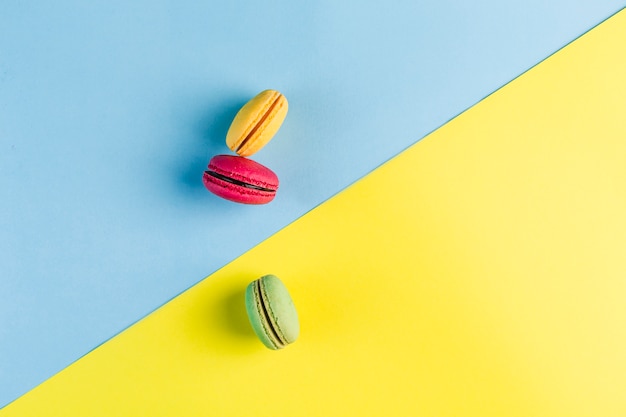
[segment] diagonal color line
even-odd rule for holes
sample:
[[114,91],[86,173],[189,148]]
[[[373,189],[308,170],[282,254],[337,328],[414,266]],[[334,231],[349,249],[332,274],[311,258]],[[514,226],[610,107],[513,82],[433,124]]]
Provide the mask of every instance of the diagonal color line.
[[[578,40],[513,81],[430,135],[431,139],[416,147],[412,147],[222,269],[210,278],[182,293],[171,301],[4,409],[3,415],[24,415],[41,408],[39,415],[80,415],[71,413],[81,411],[83,415],[136,415],[137,410],[152,410],[151,415],[185,414],[185,411],[210,411],[215,407],[217,415],[227,415],[228,407],[246,407],[235,399],[242,391],[254,398],[253,407],[274,406],[261,398],[280,386],[285,374],[294,382],[284,390],[295,390],[282,407],[297,407],[296,400],[311,413],[330,412],[322,407],[336,406],[330,411],[345,416],[347,406],[359,408],[354,402],[336,395],[351,395],[349,381],[373,401],[380,395],[387,396],[379,402],[388,407],[409,407],[395,411],[420,411],[414,401],[390,402],[392,391],[404,393],[409,380],[427,392],[429,383],[435,385],[431,408],[440,411],[447,407],[439,401],[451,392],[480,412],[480,404],[472,402],[460,386],[447,392],[444,380],[431,373],[439,369],[449,378],[449,383],[460,375],[469,378],[475,370],[453,359],[479,360],[486,353],[504,354],[503,345],[472,338],[470,333],[463,333],[463,323],[424,297],[417,298],[432,310],[448,318],[450,324],[467,339],[455,339],[455,336],[429,327],[433,323],[417,320],[422,335],[427,334],[453,350],[454,342],[469,341],[469,353],[454,351],[454,356],[439,356],[434,351],[420,351],[425,356],[437,361],[450,360],[460,368],[449,369],[442,365],[428,369],[428,364],[393,362],[411,352],[398,343],[398,346],[380,345],[367,337],[372,326],[386,336],[388,324],[366,314],[367,322],[344,311],[345,305],[366,313],[370,303],[363,300],[378,300],[381,295],[396,296],[400,300],[396,306],[387,306],[389,315],[399,320],[416,306],[401,296],[419,294],[419,290],[436,297],[445,294],[460,305],[478,301],[455,293],[456,284],[471,290],[471,281],[458,279],[466,274],[491,292],[484,305],[494,308],[494,312],[520,319],[496,299],[509,296],[505,289],[480,281],[485,266],[480,261],[485,254],[479,251],[464,260],[463,252],[473,240],[467,240],[467,232],[473,239],[480,239],[464,214],[478,216],[489,235],[503,238],[496,226],[508,227],[520,240],[517,244],[524,255],[532,255],[540,249],[542,242],[522,239],[526,226],[536,226],[542,216],[529,218],[526,211],[519,211],[513,194],[481,193],[481,186],[502,187],[505,180],[516,185],[536,204],[540,195],[548,201],[537,213],[548,213],[554,224],[543,225],[562,234],[556,239],[548,234],[542,237],[556,246],[546,252],[562,262],[575,260],[557,246],[568,246],[559,237],[567,236],[576,241],[577,233],[583,231],[593,237],[587,264],[582,261],[567,272],[581,280],[567,283],[575,288],[571,294],[592,303],[594,295],[605,302],[604,308],[614,316],[605,316],[597,311],[586,311],[593,324],[608,331],[597,335],[592,327],[567,327],[571,323],[561,322],[549,305],[560,300],[530,298],[544,314],[539,321],[518,324],[508,342],[519,343],[518,337],[536,325],[555,352],[562,345],[559,338],[550,339],[550,318],[564,327],[569,339],[580,342],[575,336],[578,330],[623,348],[624,339],[612,339],[609,327],[626,316],[622,304],[614,298],[624,293],[619,280],[614,280],[608,264],[614,272],[626,272],[623,259],[609,256],[624,245],[622,232],[626,231],[621,209],[626,208],[623,195],[614,195],[610,179],[618,185],[626,180],[626,173],[616,157],[624,131],[610,129],[613,116],[622,117],[624,103],[620,100],[626,88],[621,77],[626,65],[619,52],[624,39],[625,15],[621,12],[584,37],[592,46],[584,46]],[[281,269],[289,278],[303,305],[304,317],[320,317],[320,324],[309,319],[310,338],[279,356],[264,356],[246,329],[236,303],[239,288],[263,269]],[[556,364],[547,367],[547,375],[526,373],[511,394],[496,389],[504,376],[483,364],[478,371],[494,380],[480,385],[476,397],[485,403],[486,395],[494,390],[503,396],[503,403],[494,405],[501,412],[510,402],[522,407],[522,401],[533,400],[538,408],[538,394],[522,384],[527,378],[539,383],[539,376],[561,383],[564,387],[556,401],[576,401],[576,391],[585,388],[591,393],[591,403],[579,403],[575,411],[584,416],[585,406],[606,412],[625,406],[612,396],[603,397],[593,386],[580,385],[567,388],[574,383],[562,379],[560,370],[568,369],[567,355],[552,359]],[[525,154],[522,162],[512,151],[523,153],[515,141],[503,141],[502,133],[509,133],[506,124],[499,124],[494,114],[512,123],[519,122],[511,113],[511,105],[518,103],[516,110],[532,116],[538,125],[554,133],[538,139],[521,134],[532,132],[532,126],[514,125],[523,131],[511,132],[515,139],[527,139],[524,148],[534,145],[540,150]],[[585,148],[589,131],[561,138],[558,142],[563,120],[574,124],[578,119],[571,119],[583,95],[577,95],[577,89],[584,89],[586,100],[595,99],[584,105],[599,112],[588,115],[588,128],[603,133],[592,146]],[[609,394],[623,385],[624,357],[590,345],[577,353],[603,353],[612,359],[616,374],[611,373],[608,364],[597,358],[591,362],[606,373],[602,375],[612,386],[601,386]],[[566,208],[559,199],[550,200],[551,194],[537,194],[546,183],[560,186],[549,191],[575,202],[594,227],[570,231]],[[529,291],[504,261],[520,261],[507,251],[487,258],[496,264],[488,272],[509,272],[509,284],[522,292]],[[508,324],[490,320],[481,311],[453,309],[444,299],[437,300],[455,312],[469,314],[474,330],[480,330],[480,325],[492,326],[505,333]],[[392,371],[401,384],[379,384],[358,365],[370,355],[380,360],[381,364],[367,362],[381,374]],[[581,147],[579,153],[568,154],[560,148],[556,155],[568,155],[576,164],[549,159],[555,155],[542,148],[546,138],[556,138],[556,144]],[[606,291],[592,294],[599,290],[584,285],[584,276],[576,273],[599,265],[606,269],[601,275]],[[381,274],[388,268],[405,274],[393,274],[388,279],[393,290],[384,287],[374,293],[361,283],[364,281],[376,284],[376,275],[369,275],[366,266]],[[410,284],[396,277],[456,278],[455,285],[440,283],[446,291],[439,293],[414,278]],[[248,386],[235,379],[249,373],[267,376],[267,388],[248,391]],[[503,213],[517,214],[503,220],[515,220],[522,223],[517,226],[493,217],[480,217],[481,209],[491,214],[499,214],[480,203],[483,200],[500,205]],[[428,252],[430,245],[442,244],[433,254],[454,259],[451,266],[421,258],[415,246]],[[603,84],[582,86],[574,82],[600,73],[605,81],[613,81],[612,91],[602,89]],[[532,95],[562,82],[549,98],[562,107],[533,102],[540,97]],[[530,160],[550,173],[523,171],[523,178],[504,169],[513,166],[520,170]],[[535,286],[545,277],[554,287],[542,287],[549,294],[564,293],[555,277],[538,275],[532,282]],[[368,342],[369,350],[357,353],[341,332],[351,332],[359,341]],[[422,337],[419,340],[397,326],[390,327],[399,334],[405,334],[409,347],[419,350]],[[329,363],[317,364],[328,373],[320,374],[309,366],[321,349]],[[324,379],[333,368],[345,384],[341,391]],[[430,267],[403,270],[402,263],[414,256]],[[313,403],[302,394],[316,390],[325,394],[326,402]],[[524,357],[525,351],[513,351],[537,367],[543,363],[541,353]],[[573,169],[579,162],[593,165],[594,170],[577,177]],[[576,186],[598,200],[574,201]],[[418,373],[411,376],[427,375],[425,379],[410,380],[399,370],[403,366]],[[368,233],[381,238],[374,254],[367,243]],[[579,73],[554,79],[554,71],[576,68]],[[597,56],[591,65],[589,58],[595,48],[612,51],[613,54]],[[330,329],[325,325],[343,315],[350,326],[341,323]],[[496,252],[502,245],[487,239],[481,243]],[[562,302],[559,307],[570,313],[581,313],[576,307]],[[522,372],[522,364],[500,358],[506,365]],[[470,191],[453,183],[473,176],[474,182],[464,183]],[[380,215],[399,210],[397,219],[382,219]],[[406,178],[405,183],[389,186],[390,179]],[[378,402],[365,402],[372,413],[377,410]],[[539,265],[547,269],[549,259],[534,259]],[[459,139],[481,145],[472,150]],[[489,161],[501,158],[510,164],[491,163]],[[465,202],[463,211],[450,202]],[[219,400],[231,398],[233,403],[219,405]],[[333,235],[343,246],[324,238]],[[404,188],[413,192],[408,195],[396,193]],[[504,178],[494,179],[487,174],[498,173]],[[507,301],[528,302],[526,298],[514,298]],[[482,164],[494,171],[479,172]],[[383,251],[384,259],[377,259],[376,251]],[[554,113],[549,118],[536,109]],[[422,222],[416,212],[433,222]],[[489,133],[485,139],[471,133]],[[340,372],[347,362],[349,373]],[[318,278],[316,272],[332,273]],[[460,155],[453,145],[467,152]],[[338,262],[336,256],[352,262]],[[363,275],[351,276],[355,269]],[[445,224],[455,225],[463,230],[457,230]],[[594,211],[604,214],[595,219]],[[389,350],[398,355],[388,358]],[[545,152],[545,159],[535,157]],[[498,415],[489,411],[481,415]],[[539,274],[543,270],[538,268],[532,271]],[[493,130],[477,130],[491,126]],[[612,39],[607,33],[619,35]],[[563,171],[574,177],[562,176]]]

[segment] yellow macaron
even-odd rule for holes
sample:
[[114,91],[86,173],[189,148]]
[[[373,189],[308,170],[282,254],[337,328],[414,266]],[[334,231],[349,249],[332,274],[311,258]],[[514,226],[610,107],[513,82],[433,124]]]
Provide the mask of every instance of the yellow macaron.
[[226,139],[226,143],[229,148],[241,156],[250,156],[258,151],[269,142],[279,129],[285,119],[288,109],[288,103],[284,95],[275,90],[265,90],[258,94],[244,105],[239,111],[235,117],[227,133]]

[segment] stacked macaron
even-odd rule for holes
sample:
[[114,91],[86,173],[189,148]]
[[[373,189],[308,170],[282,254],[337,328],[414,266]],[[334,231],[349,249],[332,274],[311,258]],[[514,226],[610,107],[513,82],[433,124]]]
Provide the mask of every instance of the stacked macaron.
[[242,107],[233,120],[226,137],[226,145],[238,155],[217,155],[210,160],[207,170],[203,173],[203,183],[209,191],[225,199],[239,203],[248,204],[266,204],[274,199],[279,183],[276,174],[268,168],[248,158],[267,144],[277,132],[285,119],[288,109],[288,103],[285,97],[280,92],[273,90],[265,90],[253,98]]

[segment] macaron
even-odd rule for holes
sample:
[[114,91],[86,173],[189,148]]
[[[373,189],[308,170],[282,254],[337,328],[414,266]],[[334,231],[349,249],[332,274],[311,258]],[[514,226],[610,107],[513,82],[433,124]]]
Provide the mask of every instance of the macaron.
[[250,156],[258,151],[269,142],[279,129],[283,122],[287,114],[288,108],[288,103],[285,97],[279,92],[275,90],[264,90],[245,104],[236,115],[227,133],[226,139],[226,143],[229,148],[241,156]]
[[245,297],[246,310],[251,324],[254,331],[263,344],[270,349],[275,350],[281,349],[294,342],[299,335],[300,327],[297,312],[287,289],[280,279],[274,275],[265,275],[249,284],[246,290]]
[[268,168],[250,159],[231,155],[217,155],[211,159],[206,170],[203,175],[203,183],[208,190],[218,196],[231,201],[244,204],[266,204],[273,200],[276,194],[279,183],[278,178],[275,173]]

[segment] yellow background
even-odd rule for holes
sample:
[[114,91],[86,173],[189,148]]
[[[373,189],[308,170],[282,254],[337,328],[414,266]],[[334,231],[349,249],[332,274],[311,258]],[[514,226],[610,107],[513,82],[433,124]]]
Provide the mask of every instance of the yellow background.
[[[623,11],[424,139],[377,170],[2,410],[1,417],[22,416],[409,416],[626,416],[626,407],[626,27],[626,15]],[[291,291],[301,318],[301,339],[281,352],[268,351],[255,337],[246,320],[243,296],[246,283],[267,272],[279,275]]]

